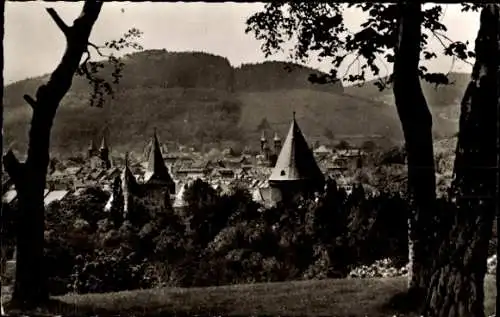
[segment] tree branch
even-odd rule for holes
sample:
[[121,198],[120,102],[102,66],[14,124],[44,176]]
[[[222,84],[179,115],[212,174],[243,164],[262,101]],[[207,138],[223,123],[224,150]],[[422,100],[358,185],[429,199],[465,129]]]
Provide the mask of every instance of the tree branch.
[[[445,49],[448,47],[444,42],[442,39],[443,38],[451,43],[455,42],[453,40],[444,34],[436,31],[431,31],[431,32],[435,38],[439,41],[443,48]],[[469,64],[469,65],[473,66],[473,63],[461,58],[458,58],[465,63]]]
[[12,179],[13,180],[15,185],[17,186],[22,170],[23,164],[19,162],[15,155],[11,149],[9,149],[9,150],[5,156],[3,161],[5,169],[8,174]]
[[69,36],[69,32],[70,28],[61,18],[56,11],[52,8],[47,8],[46,10],[59,28],[64,34],[67,38]]
[[89,72],[87,67],[87,63],[90,59],[90,53],[87,48],[87,51],[85,52],[86,56],[85,60],[82,62],[77,70],[77,74],[80,75],[85,75],[87,79],[88,78],[91,76]]
[[25,94],[23,97],[26,102],[33,108],[31,109],[35,109],[37,104],[36,100],[35,100],[29,95]]
[[70,88],[72,83],[73,78],[80,65],[83,55],[87,49],[89,38],[92,28],[98,17],[103,3],[100,1],[88,0],[84,2],[81,14],[75,19],[72,26],[68,27],[62,20],[53,8],[48,8],[47,11],[58,26],[66,36],[66,49],[60,62],[50,76],[49,80],[37,90],[36,99],[38,107],[32,117],[29,135],[28,153],[26,161],[26,166],[31,170],[45,171],[49,161],[50,133],[53,121],[58,107],[61,101]]
[[354,63],[358,62],[359,64],[360,53],[358,53],[355,58],[350,62],[352,63],[349,63],[343,75],[342,74],[342,78],[346,77],[349,73],[351,68],[354,64]]
[[100,48],[103,48],[101,47],[100,47],[93,43],[89,42],[88,45],[94,48],[99,55],[103,57],[107,57],[107,56],[103,54],[100,50]]

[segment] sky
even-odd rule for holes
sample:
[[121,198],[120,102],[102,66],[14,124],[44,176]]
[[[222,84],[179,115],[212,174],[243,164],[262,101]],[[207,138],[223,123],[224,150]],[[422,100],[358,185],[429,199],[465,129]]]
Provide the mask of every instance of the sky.
[[[261,43],[254,38],[252,34],[245,34],[245,22],[248,17],[263,8],[263,3],[181,3],[126,3],[111,2],[104,4],[100,16],[93,29],[91,41],[99,45],[108,40],[117,39],[130,28],[135,27],[144,33],[139,43],[146,49],[165,49],[169,51],[202,51],[226,57],[234,67],[246,63],[254,63],[266,60],[260,49]],[[64,37],[44,9],[52,6],[69,25],[79,15],[83,2],[70,3],[66,2],[49,3],[48,2],[6,2],[4,50],[5,61],[4,78],[7,84],[16,81],[48,73],[53,70],[61,58],[65,45]],[[474,42],[479,24],[479,13],[462,13],[458,4],[445,5],[445,12],[442,22],[448,26],[447,35],[454,40]],[[451,58],[440,55],[435,61],[426,65],[431,72],[449,72],[451,65]],[[346,24],[355,28],[363,21],[363,14],[356,10],[349,10],[345,16]],[[312,60],[306,65],[325,71],[329,70],[329,63]],[[457,61],[452,70],[460,72],[470,72],[470,65]],[[273,55],[267,60],[287,60],[287,53]],[[430,46],[438,52],[443,52],[438,40],[433,40]]]

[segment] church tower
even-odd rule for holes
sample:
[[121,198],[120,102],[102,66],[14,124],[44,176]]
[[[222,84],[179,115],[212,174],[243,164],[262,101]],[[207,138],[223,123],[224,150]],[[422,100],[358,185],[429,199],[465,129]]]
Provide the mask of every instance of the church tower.
[[267,145],[267,140],[265,135],[265,131],[262,131],[261,137],[260,140],[260,146],[261,154],[264,154],[264,151]]
[[93,139],[91,139],[88,149],[88,153],[87,151],[88,157],[89,159],[97,155],[98,151]]
[[99,156],[102,162],[102,168],[108,169],[111,167],[111,163],[109,157],[109,149],[108,145],[105,134],[102,138],[101,143],[101,145],[99,151]]
[[171,177],[163,159],[163,157],[159,141],[157,135],[155,128],[152,140],[150,149],[149,150],[147,167],[146,172],[144,176],[144,182],[147,184],[154,184],[163,185],[167,187],[170,194],[175,194],[175,183]]
[[129,167],[129,156],[126,152],[125,159],[125,165],[122,171],[120,178],[121,178],[122,190],[124,201],[124,206],[123,210],[126,216],[132,208],[133,199],[133,195],[136,191],[138,186],[137,182],[135,178]]
[[275,132],[273,140],[274,144],[274,153],[278,156],[281,150],[282,143],[281,142],[281,138],[279,137],[277,132]]

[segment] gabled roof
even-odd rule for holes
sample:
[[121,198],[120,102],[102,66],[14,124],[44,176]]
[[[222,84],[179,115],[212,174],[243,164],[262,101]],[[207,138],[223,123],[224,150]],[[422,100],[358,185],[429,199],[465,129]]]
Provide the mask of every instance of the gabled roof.
[[320,145],[317,149],[314,150],[314,153],[323,154],[323,153],[328,154],[332,153],[333,152],[324,145]]
[[2,197],[2,202],[8,204],[9,204],[13,201],[14,201],[17,196],[17,191],[14,189],[10,189],[12,190],[7,190]]
[[165,164],[155,129],[151,146],[148,157],[148,162],[145,174],[144,179],[146,183],[155,182],[164,183],[169,185],[173,183],[172,179]]
[[315,181],[319,183],[324,181],[324,177],[316,162],[312,153],[295,119],[295,112],[291,123],[290,128],[277,160],[274,168],[269,179],[270,182],[282,182],[302,180]]
[[70,191],[65,190],[56,190],[48,193],[44,198],[44,205],[47,206],[51,203],[55,201],[59,201],[63,199],[69,192]]

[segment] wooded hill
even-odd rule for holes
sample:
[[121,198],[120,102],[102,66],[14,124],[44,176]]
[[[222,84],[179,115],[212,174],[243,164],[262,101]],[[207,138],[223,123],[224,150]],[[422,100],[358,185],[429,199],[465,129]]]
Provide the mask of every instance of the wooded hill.
[[[188,145],[252,146],[258,148],[260,133],[258,126],[267,121],[270,134],[276,130],[283,136],[287,131],[292,112],[296,110],[298,122],[309,141],[333,142],[345,140],[357,145],[368,139],[374,139],[382,145],[388,146],[402,141],[402,134],[396,111],[392,103],[392,90],[379,92],[370,82],[361,87],[342,87],[341,83],[325,85],[313,84],[307,80],[311,74],[319,71],[296,64],[274,61],[233,67],[226,58],[206,53],[194,52],[168,52],[164,50],[150,50],[125,56],[122,80],[116,89],[115,99],[109,99],[102,108],[89,107],[90,87],[83,78],[77,77],[58,112],[52,134],[52,152],[57,155],[73,154],[85,151],[91,138],[98,141],[106,125],[109,131],[109,141],[113,151],[142,151],[155,126],[163,143],[176,142]],[[4,101],[5,107],[5,144],[19,150],[24,150],[31,111],[22,98],[23,94],[33,94],[38,86],[47,80],[47,76],[26,79],[9,85],[5,89]],[[452,74],[453,85],[436,89],[424,84],[424,90],[435,115],[435,135],[439,138],[453,135],[457,131],[458,105],[468,79],[467,74]],[[107,78],[111,71],[105,68],[103,73]]]

